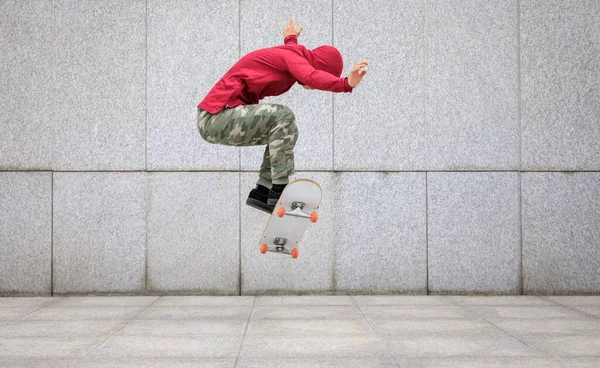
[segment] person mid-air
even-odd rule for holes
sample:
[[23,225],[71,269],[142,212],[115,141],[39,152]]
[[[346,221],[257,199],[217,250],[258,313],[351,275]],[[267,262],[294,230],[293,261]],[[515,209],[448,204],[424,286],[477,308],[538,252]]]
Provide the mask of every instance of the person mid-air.
[[359,84],[366,72],[367,61],[361,61],[354,66],[348,77],[340,78],[343,68],[343,60],[339,51],[334,47],[326,45],[310,50],[297,42],[303,26],[296,28],[292,18],[283,31],[284,45],[256,50],[244,56],[228,70],[224,76],[217,82],[198,106],[197,125],[201,137],[209,143],[233,146],[247,146],[266,145],[263,159],[256,188],[250,191],[246,204],[271,214],[294,169],[294,155],[293,150],[298,137],[294,114],[289,107],[277,104],[258,104],[261,99],[268,96],[277,96],[286,92],[297,82],[307,89],[312,89],[335,92],[350,92]]

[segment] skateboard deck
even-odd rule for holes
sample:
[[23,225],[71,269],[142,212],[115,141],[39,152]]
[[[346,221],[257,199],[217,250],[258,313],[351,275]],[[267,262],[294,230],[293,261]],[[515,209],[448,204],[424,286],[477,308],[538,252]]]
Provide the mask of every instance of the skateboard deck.
[[311,222],[315,223],[318,219],[318,212],[322,197],[322,191],[320,185],[314,181],[306,179],[299,179],[289,183],[285,188],[280,197],[260,239],[260,252],[264,254],[268,251],[278,253],[287,254],[295,258],[299,256],[298,246],[306,229]]

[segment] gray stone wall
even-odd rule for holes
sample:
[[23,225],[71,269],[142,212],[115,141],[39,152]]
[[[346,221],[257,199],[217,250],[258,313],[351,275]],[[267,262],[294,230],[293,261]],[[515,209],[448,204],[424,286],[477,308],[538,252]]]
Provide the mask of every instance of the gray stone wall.
[[[563,294],[600,292],[600,2],[593,0],[409,0],[405,1],[229,0],[26,0],[0,2],[0,295],[196,293],[201,294],[323,293],[414,293]],[[300,41],[309,48],[332,43],[344,54],[345,73],[361,58],[370,60],[369,73],[352,95],[294,89],[285,95],[263,101],[287,104],[295,111],[300,132],[296,150],[298,177],[314,178],[325,188],[320,223],[308,228],[297,259],[259,254],[258,240],[268,216],[243,204],[255,181],[263,147],[237,148],[209,145],[200,139],[195,126],[196,105],[220,77],[243,53],[282,43],[281,30],[292,15],[304,28]]]

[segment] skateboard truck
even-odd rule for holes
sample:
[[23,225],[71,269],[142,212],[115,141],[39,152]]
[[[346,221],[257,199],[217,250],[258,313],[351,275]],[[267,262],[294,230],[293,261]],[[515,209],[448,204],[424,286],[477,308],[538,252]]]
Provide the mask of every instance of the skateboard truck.
[[274,239],[274,243],[276,246],[276,251],[280,252],[284,250],[285,248],[285,244],[287,243],[287,239],[285,238],[280,238],[278,237]]
[[291,206],[292,211],[289,211],[285,212],[285,215],[304,218],[311,218],[311,216],[307,214],[303,211],[305,204],[304,202],[300,202],[294,201]]

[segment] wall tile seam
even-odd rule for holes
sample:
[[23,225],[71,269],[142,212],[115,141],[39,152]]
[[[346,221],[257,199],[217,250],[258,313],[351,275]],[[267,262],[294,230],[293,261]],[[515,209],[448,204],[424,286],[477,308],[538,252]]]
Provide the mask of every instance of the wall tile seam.
[[[242,172],[241,158],[242,158],[241,148],[238,148],[238,194],[239,201],[238,214],[238,277],[237,294],[241,296],[243,291],[242,284],[243,280],[242,273],[242,200],[241,196],[242,184],[241,180]],[[241,49],[242,51],[241,40],[242,40],[241,35],[242,30],[241,13],[242,0],[238,0],[238,59],[241,59]]]
[[145,258],[144,273],[145,271],[144,280],[144,293],[148,293],[149,289],[148,287],[149,271],[149,265],[148,258],[149,254],[148,239],[148,233],[149,231],[148,226],[150,215],[151,204],[152,190],[152,175],[147,175],[145,179],[146,187],[144,188],[145,192],[144,200],[145,200],[144,206],[145,208],[145,219],[144,217],[145,225]]
[[[338,243],[336,234],[338,229],[334,228],[332,234],[332,243],[333,241],[332,249],[333,247],[332,256],[333,259],[332,264],[332,278],[331,276],[332,282],[331,284],[332,292],[334,295],[338,288],[337,283],[337,270],[338,248]],[[336,208],[336,204],[337,200],[336,201],[337,192],[334,190],[332,203],[334,208]],[[332,216],[332,220],[334,224],[337,224],[336,211],[333,211]],[[332,185],[337,188],[338,185],[337,180],[334,176],[332,179]]]
[[[341,173],[449,173],[453,172],[458,173],[478,173],[501,172],[536,173],[562,173],[566,174],[585,173],[600,173],[600,169],[596,170],[588,169],[516,169],[500,169],[496,170],[490,169],[480,169],[469,170],[465,169],[459,170],[446,170],[442,169],[430,170],[419,169],[411,170],[379,170],[375,169],[369,170],[334,170],[312,169],[301,169],[295,171],[299,173],[320,172],[336,174]],[[38,172],[61,173],[236,173],[240,172],[245,173],[254,173],[258,170],[206,170],[202,169],[196,170],[62,170],[40,169],[0,169],[0,173],[34,173]]]
[[145,57],[144,61],[145,77],[145,139],[145,150],[144,154],[145,158],[145,171],[149,170],[148,169],[148,28],[148,0],[146,0],[145,3]]
[[522,126],[522,98],[521,87],[522,83],[521,72],[521,18],[520,16],[521,0],[517,0],[517,40],[516,44],[517,58],[517,118],[519,130],[519,171],[523,170],[522,157],[522,133],[523,135]]
[[[337,289],[337,274],[336,276],[337,262],[338,251],[336,235],[335,229],[332,236],[333,248],[333,257],[331,275],[331,292],[334,293]],[[334,172],[336,168],[335,165],[335,93],[331,93],[332,109],[331,126],[332,138],[332,172]],[[331,0],[331,45],[335,47],[335,0]],[[335,216],[335,210],[332,216],[334,223],[337,223]],[[335,205],[335,193],[334,195],[334,207]]]
[[[521,169],[517,168],[513,169],[461,169],[457,170],[441,169],[334,169],[336,170],[302,168],[304,169],[297,169],[296,172],[317,172],[340,173],[392,173],[415,172],[435,173],[436,172],[509,172],[532,173],[600,173],[600,169]],[[121,170],[123,169],[108,170],[104,169],[100,170],[89,169],[79,170],[64,170],[42,169],[17,169],[12,168],[8,169],[0,169],[0,173],[35,172],[70,173],[138,173],[142,172],[151,173],[224,173],[228,172],[235,173],[240,172],[247,173],[259,172],[253,169],[225,169],[221,170],[211,169],[185,169],[163,170]]]
[[[511,172],[520,173],[562,173],[566,174],[587,173],[600,173],[600,170],[521,170],[517,169],[497,170],[333,170],[311,169],[301,169],[295,171],[298,173],[308,173],[312,172],[337,174],[350,173],[407,173],[495,173]],[[0,170],[0,173],[43,173],[43,172],[60,174],[61,173],[147,173],[149,174],[176,173],[257,173],[257,170],[46,170],[42,169],[38,170],[14,170]]]
[[243,200],[241,192],[242,183],[241,172],[238,175],[238,199],[239,197],[238,206],[238,277],[237,294],[241,297],[243,291],[242,262],[242,204]]
[[[148,0],[146,0],[145,3],[145,119],[145,153],[144,151],[145,159],[145,172],[148,172],[148,28]],[[145,202],[144,206],[145,208],[145,236],[144,243],[145,249],[144,272],[144,283],[143,287],[144,293],[148,293],[148,281],[149,275],[148,270],[149,266],[148,257],[148,234],[149,202],[151,194],[152,178],[148,175],[145,181],[146,185],[144,198]]]
[[[332,166],[332,170],[335,170],[335,93],[331,93],[332,109],[332,116],[331,120],[332,126]],[[331,45],[335,47],[335,19],[334,15],[335,9],[335,0],[331,0]]]
[[[430,5],[430,0],[427,0],[425,4],[425,8],[423,16],[423,30],[424,40],[423,71],[422,69],[423,77],[424,95],[422,103],[423,103],[423,115],[426,128],[426,134],[431,137],[427,116],[427,102],[429,98],[429,94],[427,72],[427,65],[429,58],[429,41],[427,24],[428,12]],[[425,225],[425,234],[426,238],[425,249],[426,275],[425,292],[426,296],[430,294],[429,275],[429,240],[428,236],[429,226],[428,191],[428,180],[429,172],[425,170],[425,214],[426,218]],[[429,144],[426,144],[426,161],[429,165]]]
[[522,114],[521,75],[521,21],[520,14],[521,0],[517,0],[517,5],[516,13],[517,21],[517,40],[516,44],[517,58],[517,116],[519,131],[519,163],[518,180],[519,224],[520,264],[519,287],[521,296],[524,292],[524,283],[523,279],[524,275],[523,268],[523,244],[522,197],[522,172],[523,168],[522,159]]
[[[51,128],[50,151],[50,170],[53,171],[54,165],[54,146],[55,128],[57,105],[57,93],[52,93],[51,100],[50,124]],[[56,52],[55,43],[51,43],[51,68],[52,90],[57,86],[56,77],[56,58],[55,54]],[[51,3],[52,8],[51,13],[53,29],[53,33],[57,32],[56,31],[56,0],[52,0]]]
[[50,235],[50,296],[54,296],[54,282],[53,278],[54,274],[53,270],[54,268],[54,252],[53,248],[54,244],[54,217],[53,219],[54,211],[54,173],[51,173],[50,178],[51,176],[51,195],[50,212],[51,210],[50,217],[50,226],[51,230]]
[[429,236],[428,228],[429,230],[429,219],[428,196],[428,172],[425,175],[425,241],[426,239],[425,246],[425,252],[426,274],[426,287],[425,294],[428,295],[430,294],[429,281],[429,241],[428,234]]
[[[315,172],[334,173],[332,174],[343,173],[435,173],[454,172],[475,173],[498,172],[540,173],[564,173],[568,174],[575,173],[600,173],[600,169],[596,170],[584,169],[571,169],[567,170],[563,169],[502,169],[495,170],[491,169],[478,169],[470,170],[466,169],[456,170],[446,170],[442,169],[430,170],[414,169],[416,170],[379,170],[375,169],[369,170],[334,170],[312,169],[298,169],[297,173]],[[61,170],[39,169],[0,169],[0,173],[31,173],[40,172],[63,173],[236,173],[240,172],[245,173],[250,173],[259,172],[256,170],[205,170],[201,169],[197,170]]]
[[519,232],[518,232],[520,248],[520,255],[519,260],[520,264],[519,267],[520,271],[518,288],[520,289],[519,294],[523,295],[524,291],[524,283],[523,278],[524,274],[523,269],[523,224],[522,217],[523,219],[522,190],[522,175],[520,171],[516,174],[518,175],[518,180],[517,184],[518,188],[518,206]]

